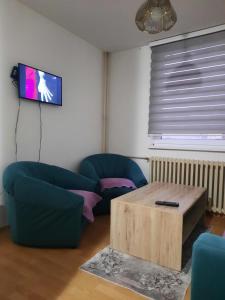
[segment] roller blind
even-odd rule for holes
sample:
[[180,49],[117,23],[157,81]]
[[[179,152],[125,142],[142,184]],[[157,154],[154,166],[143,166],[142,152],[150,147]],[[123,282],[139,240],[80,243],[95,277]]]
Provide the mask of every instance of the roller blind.
[[149,129],[149,134],[225,134],[225,31],[219,32],[163,45],[152,47],[151,81],[150,98]]

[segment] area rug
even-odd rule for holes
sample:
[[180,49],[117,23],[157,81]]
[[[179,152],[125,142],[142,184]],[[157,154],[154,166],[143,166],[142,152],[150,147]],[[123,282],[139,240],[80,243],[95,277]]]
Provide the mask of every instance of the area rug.
[[199,227],[191,236],[184,245],[183,256],[183,268],[181,272],[177,272],[146,261],[117,251],[109,247],[107,247],[98,253],[92,258],[80,267],[80,269],[118,285],[122,286],[153,300],[183,300],[191,280],[191,255],[193,242],[197,238],[199,234],[205,232],[206,228]]

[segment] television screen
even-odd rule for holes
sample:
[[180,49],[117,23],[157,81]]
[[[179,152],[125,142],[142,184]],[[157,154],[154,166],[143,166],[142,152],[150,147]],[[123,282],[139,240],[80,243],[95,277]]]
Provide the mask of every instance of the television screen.
[[62,106],[62,78],[58,76],[51,74],[29,66],[23,64],[19,64],[19,97],[25,99],[47,103]]

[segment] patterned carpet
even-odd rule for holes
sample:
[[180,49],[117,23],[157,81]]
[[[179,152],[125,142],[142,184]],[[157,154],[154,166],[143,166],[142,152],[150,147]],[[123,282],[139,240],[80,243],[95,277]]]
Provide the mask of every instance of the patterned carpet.
[[183,254],[183,268],[181,272],[177,272],[138,258],[124,254],[107,247],[98,253],[92,258],[80,267],[80,269],[118,285],[125,287],[150,299],[155,300],[183,300],[187,289],[190,284],[191,278],[191,261],[192,247],[193,243],[200,234],[207,230],[200,225],[193,233],[184,245]]

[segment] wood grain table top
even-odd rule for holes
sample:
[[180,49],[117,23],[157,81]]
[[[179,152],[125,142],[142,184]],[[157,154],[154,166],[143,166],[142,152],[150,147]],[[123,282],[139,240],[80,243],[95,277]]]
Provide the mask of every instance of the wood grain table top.
[[[189,186],[177,184],[169,183],[164,183],[154,182],[136,190],[112,200],[117,201],[129,204],[131,205],[146,206],[146,208],[150,208],[177,214],[185,214],[195,203],[206,191],[205,188]],[[160,206],[155,204],[155,201],[171,201],[179,203],[179,207],[175,208],[176,207]]]

